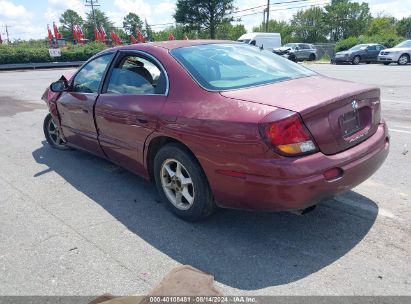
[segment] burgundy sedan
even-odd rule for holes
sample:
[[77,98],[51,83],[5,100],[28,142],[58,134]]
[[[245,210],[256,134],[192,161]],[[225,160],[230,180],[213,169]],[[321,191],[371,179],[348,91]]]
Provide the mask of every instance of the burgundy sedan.
[[162,199],[178,217],[193,221],[209,215],[216,206],[266,211],[306,210],[320,201],[351,189],[371,176],[381,165],[388,155],[389,137],[386,124],[380,115],[380,92],[378,88],[325,77],[270,52],[239,43],[197,40],[193,41],[171,41],[133,45],[105,50],[89,60],[72,77],[64,77],[53,83],[43,96],[51,112],[44,120],[45,137],[52,147],[62,149],[72,147],[84,150],[109,160],[154,182]]

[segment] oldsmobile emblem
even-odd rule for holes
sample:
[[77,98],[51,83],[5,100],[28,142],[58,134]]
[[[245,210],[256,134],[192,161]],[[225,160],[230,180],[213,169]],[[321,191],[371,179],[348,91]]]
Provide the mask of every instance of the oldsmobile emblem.
[[353,100],[351,104],[352,108],[355,110],[357,110],[359,106],[357,101],[355,100]]

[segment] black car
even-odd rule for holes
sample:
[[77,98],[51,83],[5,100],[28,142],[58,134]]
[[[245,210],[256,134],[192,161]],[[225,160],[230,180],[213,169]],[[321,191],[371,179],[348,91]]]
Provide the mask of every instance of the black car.
[[337,52],[334,57],[332,61],[337,64],[340,63],[351,63],[354,65],[360,64],[358,63],[363,62],[369,63],[378,61],[378,56],[381,50],[385,49],[385,46],[378,44],[360,44],[353,47],[346,51]]

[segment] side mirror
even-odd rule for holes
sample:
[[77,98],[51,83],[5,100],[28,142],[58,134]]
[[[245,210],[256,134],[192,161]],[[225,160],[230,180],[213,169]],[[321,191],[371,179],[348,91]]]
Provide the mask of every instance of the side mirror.
[[68,85],[67,81],[63,80],[59,80],[54,82],[50,85],[50,90],[53,92],[63,92],[68,90]]
[[299,50],[301,48],[297,46],[296,45],[295,50]]

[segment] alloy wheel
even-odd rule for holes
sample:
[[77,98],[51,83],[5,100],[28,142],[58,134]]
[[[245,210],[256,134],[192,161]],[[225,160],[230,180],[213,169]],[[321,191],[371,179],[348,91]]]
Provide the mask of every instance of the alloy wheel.
[[66,145],[62,138],[61,138],[59,130],[52,119],[50,119],[47,126],[47,130],[54,145],[59,148],[65,148],[66,146]]
[[161,183],[164,192],[171,203],[177,208],[181,210],[187,210],[193,205],[195,196],[194,187],[193,182],[189,173],[186,169],[178,160],[172,159],[166,159],[162,164],[160,173]]
[[404,65],[408,63],[408,57],[405,55],[401,55],[399,59],[398,58],[398,62],[400,65]]

